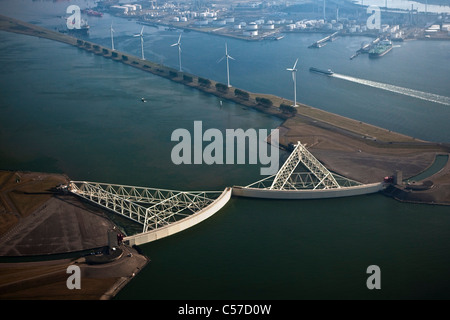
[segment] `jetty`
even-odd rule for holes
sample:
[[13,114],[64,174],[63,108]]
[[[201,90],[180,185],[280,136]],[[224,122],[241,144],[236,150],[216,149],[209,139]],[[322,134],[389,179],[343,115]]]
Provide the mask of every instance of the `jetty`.
[[319,48],[325,46],[327,43],[328,42],[334,41],[339,33],[340,32],[336,32],[322,39],[315,42],[308,47],[311,48]]

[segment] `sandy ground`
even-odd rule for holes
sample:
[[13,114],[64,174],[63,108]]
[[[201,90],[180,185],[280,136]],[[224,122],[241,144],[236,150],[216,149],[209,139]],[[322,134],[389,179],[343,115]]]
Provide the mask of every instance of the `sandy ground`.
[[[75,196],[51,193],[52,188],[62,183],[67,183],[68,179],[64,175],[26,172],[0,171],[0,220],[4,223],[0,240],[0,257],[42,256],[91,250],[93,251],[108,245],[108,231],[116,227],[101,210],[86,204]],[[20,263],[0,262],[0,299],[110,299],[138,272],[148,263],[148,259],[129,247],[122,246],[123,254],[118,260],[100,265],[87,265],[82,257],[77,260],[55,260]],[[68,290],[65,281],[70,275],[65,272],[70,264],[77,264],[81,269],[82,290]]]

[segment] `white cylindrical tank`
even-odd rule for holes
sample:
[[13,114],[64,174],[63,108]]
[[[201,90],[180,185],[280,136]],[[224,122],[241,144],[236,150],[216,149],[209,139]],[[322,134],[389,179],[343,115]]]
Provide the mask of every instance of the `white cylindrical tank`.
[[261,27],[265,30],[274,30],[274,24],[266,24]]
[[256,30],[258,29],[258,25],[254,22],[252,22],[248,24],[246,28],[248,30]]

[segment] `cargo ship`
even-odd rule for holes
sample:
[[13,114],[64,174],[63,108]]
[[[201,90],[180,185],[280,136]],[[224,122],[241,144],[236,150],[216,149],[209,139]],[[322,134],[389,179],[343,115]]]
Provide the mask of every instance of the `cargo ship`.
[[376,58],[381,57],[388,53],[388,52],[392,50],[393,46],[391,41],[387,40],[384,40],[382,41],[369,51],[369,58]]
[[90,27],[87,22],[83,19],[81,19],[80,27],[78,30],[77,28],[67,29],[68,33],[76,35],[88,35]]
[[310,71],[313,72],[324,74],[330,76],[334,74],[334,72],[330,69],[324,70],[312,67],[311,66]]

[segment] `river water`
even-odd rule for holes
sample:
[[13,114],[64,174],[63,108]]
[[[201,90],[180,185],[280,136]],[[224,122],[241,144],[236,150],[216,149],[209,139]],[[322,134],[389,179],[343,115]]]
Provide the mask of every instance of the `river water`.
[[[203,223],[176,235],[142,246],[152,262],[118,294],[117,299],[369,299],[450,298],[450,213],[447,207],[427,205],[405,204],[377,194],[343,199],[300,201],[274,201],[233,198],[223,210]],[[237,128],[274,129],[280,124],[280,120],[226,101],[221,104],[219,99],[164,79],[66,45],[43,39],[0,32],[0,168],[65,173],[73,179],[184,190],[219,190],[232,185],[246,185],[260,179],[259,165],[208,165],[175,166],[171,160],[171,133],[179,127],[192,131],[194,121],[202,119],[204,128]],[[447,125],[450,113],[449,106],[345,79],[331,78],[309,73],[309,66],[331,68],[342,75],[449,98],[449,42],[405,42],[380,60],[370,60],[365,56],[349,59],[367,37],[341,38],[318,50],[308,49],[309,44],[320,38],[320,34],[289,34],[280,42],[247,42],[193,32],[183,33],[183,64],[186,71],[225,82],[225,65],[217,62],[223,54],[226,40],[231,55],[237,60],[231,63],[232,85],[252,91],[272,93],[292,100],[291,75],[285,70],[299,57],[298,100],[313,106],[425,139],[450,143],[450,135]],[[140,53],[139,41],[131,36],[142,28],[134,22],[107,16],[90,20],[92,41],[109,45],[109,24],[114,24],[116,48],[136,55]],[[0,1],[2,13],[49,27],[58,27],[57,13],[63,14],[67,3],[19,1]],[[146,26],[146,58],[178,68],[177,50],[169,45],[177,41],[178,33]],[[381,290],[368,290],[366,268],[377,264],[381,270]]]

